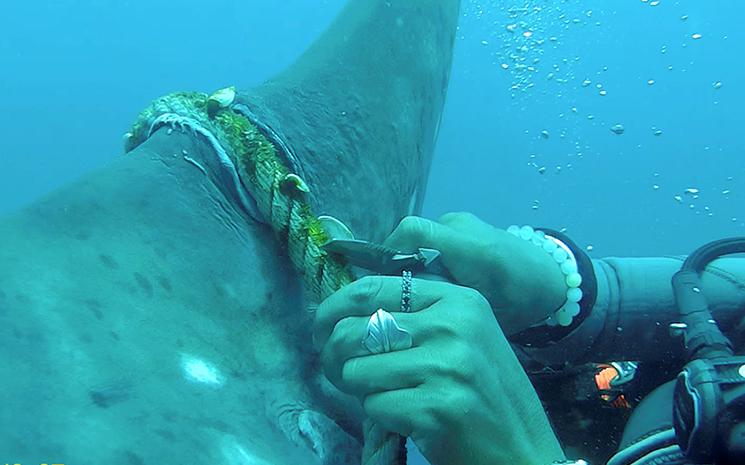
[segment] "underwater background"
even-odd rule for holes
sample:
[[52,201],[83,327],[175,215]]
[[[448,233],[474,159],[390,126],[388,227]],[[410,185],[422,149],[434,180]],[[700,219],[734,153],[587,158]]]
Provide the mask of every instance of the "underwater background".
[[[595,256],[682,254],[713,238],[745,233],[745,160],[745,130],[741,116],[745,95],[745,66],[739,62],[745,31],[739,26],[741,5],[735,0],[560,1],[464,0],[452,79],[424,213],[432,218],[449,211],[468,210],[496,225],[529,224],[563,228]],[[49,0],[32,2],[6,2],[0,20],[0,213],[8,212],[106,162],[122,152],[121,137],[140,110],[156,97],[177,90],[213,90],[231,84],[251,87],[288,65],[325,28],[346,1],[185,0],[177,4],[160,0],[142,1]],[[610,130],[617,124],[625,129],[622,135]]]
[[[433,218],[450,211],[467,210],[500,227],[521,223],[563,229],[594,256],[684,254],[713,239],[745,233],[745,126],[741,115],[745,104],[745,67],[738,58],[745,43],[741,3],[734,0],[624,0],[564,1],[464,0],[449,93],[423,215]],[[156,97],[178,90],[210,91],[233,84],[245,88],[259,83],[291,63],[331,21],[346,0],[282,0],[142,1],[44,0],[32,2],[4,2],[0,21],[0,214],[8,213],[122,154],[122,137],[140,110]]]

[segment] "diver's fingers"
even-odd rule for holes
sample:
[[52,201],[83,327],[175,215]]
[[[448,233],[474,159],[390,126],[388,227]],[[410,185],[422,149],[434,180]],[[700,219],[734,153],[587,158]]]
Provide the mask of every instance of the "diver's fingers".
[[409,349],[350,359],[344,363],[340,376],[340,388],[346,392],[361,397],[365,397],[378,393],[415,387],[423,383],[434,373],[439,373],[445,369],[441,359],[432,356],[431,351],[426,347],[415,346]]
[[369,395],[363,401],[363,407],[369,418],[387,430],[405,436],[411,436],[415,440],[420,436],[440,430],[445,426],[453,423],[453,416],[464,416],[464,407],[470,405],[469,390],[438,388],[425,383],[415,387],[381,392]]
[[388,431],[397,433],[403,436],[410,436],[415,429],[414,418],[418,413],[416,409],[412,408],[414,404],[421,400],[422,394],[417,387],[409,387],[401,389],[374,393],[364,398],[363,403],[364,410],[368,417],[383,428]]
[[466,313],[469,309],[462,309],[451,303],[441,303],[421,313],[392,313],[399,328],[408,333],[412,339],[412,348],[385,353],[375,354],[371,353],[363,342],[367,336],[369,317],[349,317],[339,321],[321,351],[321,362],[326,377],[339,389],[350,394],[365,395],[377,390],[391,390],[422,381],[422,372],[437,375],[442,374],[442,364],[448,357],[441,357],[436,361],[431,352],[432,340],[458,337],[455,333],[458,324],[452,321],[457,318],[463,320],[469,317]]
[[[345,318],[352,316],[363,316],[369,318],[377,309],[381,308],[389,312],[394,312],[400,310],[402,297],[402,277],[370,276],[365,277],[346,286],[329,297],[320,304],[317,310],[313,331],[314,343],[317,349],[323,347],[338,322]],[[413,279],[412,284],[410,304],[412,312],[422,311],[437,302],[445,295],[452,293],[451,285],[447,283],[425,280]]]

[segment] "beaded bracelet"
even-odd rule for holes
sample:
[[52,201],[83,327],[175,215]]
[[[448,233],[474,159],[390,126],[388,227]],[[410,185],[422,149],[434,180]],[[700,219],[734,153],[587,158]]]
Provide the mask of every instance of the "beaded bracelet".
[[532,227],[512,225],[506,231],[517,237],[530,242],[536,246],[541,248],[550,255],[559,266],[565,278],[565,282],[567,286],[566,299],[562,306],[537,325],[561,326],[565,327],[571,325],[573,318],[579,314],[580,310],[579,303],[583,295],[580,286],[582,282],[582,278],[578,271],[576,258],[570,249],[561,241],[540,231],[536,231]]

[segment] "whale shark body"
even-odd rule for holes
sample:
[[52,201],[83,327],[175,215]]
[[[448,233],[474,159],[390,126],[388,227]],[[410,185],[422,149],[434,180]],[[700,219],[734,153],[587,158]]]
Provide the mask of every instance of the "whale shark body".
[[[132,464],[178,463],[264,465],[361,463],[363,417],[358,401],[337,391],[322,375],[309,330],[313,318],[299,279],[270,228],[245,209],[221,173],[214,147],[190,131],[165,125],[127,155],[0,220],[0,343],[3,404],[0,413],[0,453],[17,463]],[[266,83],[238,93],[237,100],[293,163],[310,188],[309,201],[317,214],[333,214],[360,236],[381,240],[404,215],[419,212],[446,93],[459,8],[459,0],[351,0],[332,25],[295,64]]]

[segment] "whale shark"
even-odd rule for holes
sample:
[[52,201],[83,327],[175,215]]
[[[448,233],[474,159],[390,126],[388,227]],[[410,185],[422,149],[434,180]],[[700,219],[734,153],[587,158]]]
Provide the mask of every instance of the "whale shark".
[[[251,206],[250,181],[227,169],[211,141],[188,127],[173,123],[156,126],[142,143],[93,172],[0,219],[0,378],[3,392],[0,414],[0,450],[2,460],[18,463],[125,464],[182,463],[248,465],[358,465],[363,459],[365,417],[357,400],[336,390],[324,377],[309,334],[314,314],[303,283],[271,228]],[[459,0],[350,0],[331,25],[294,64],[261,85],[237,91],[233,100],[302,178],[313,214],[335,216],[359,236],[382,240],[404,216],[420,212],[446,95],[459,11]],[[401,458],[371,458],[366,465],[391,465]]]

